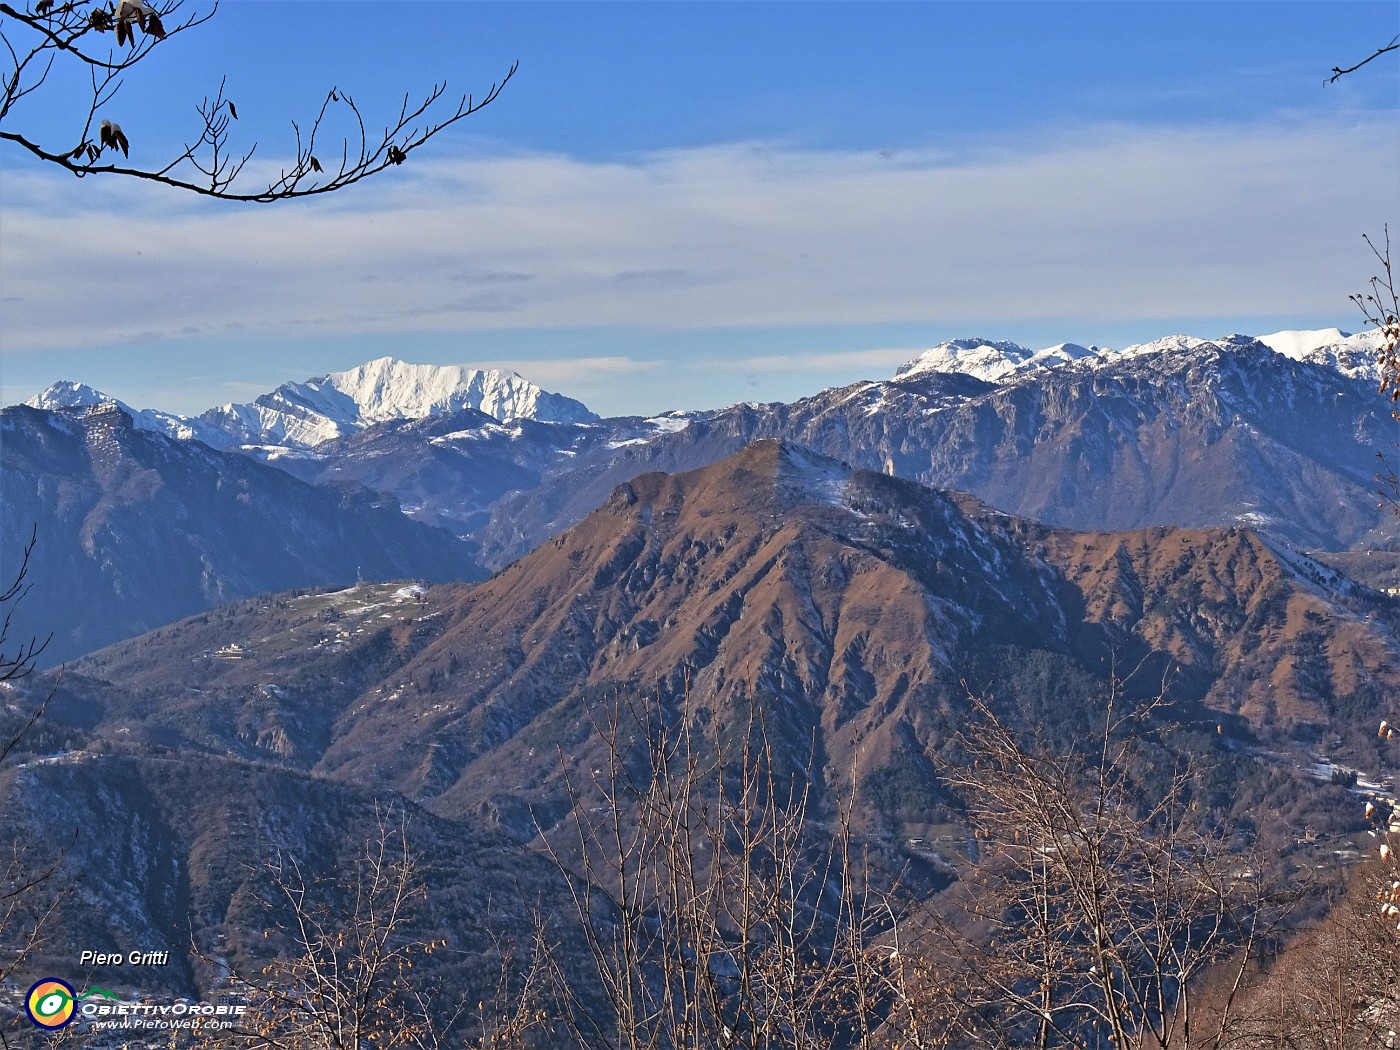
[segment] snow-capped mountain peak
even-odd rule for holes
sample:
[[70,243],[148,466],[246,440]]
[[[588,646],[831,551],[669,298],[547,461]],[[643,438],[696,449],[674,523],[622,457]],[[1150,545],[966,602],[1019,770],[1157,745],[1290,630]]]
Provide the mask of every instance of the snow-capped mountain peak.
[[478,410],[504,423],[522,419],[558,423],[592,422],[599,418],[578,401],[542,389],[512,371],[407,363],[388,356],[346,370],[299,382],[289,382],[247,404],[227,404],[202,414],[201,419],[245,444],[309,447],[391,419],[420,419],[468,409]]
[[24,404],[30,407],[48,411],[87,407],[108,402],[115,402],[116,399],[83,383],[62,380],[53,384],[39,394],[25,401]]
[[1383,341],[1379,330],[1350,334],[1335,328],[1317,330],[1283,331],[1257,337],[1259,341],[1279,353],[1294,359],[1328,366],[1350,377],[1372,382],[1379,382],[1379,367],[1375,356]]
[[893,378],[898,381],[933,373],[965,374],[998,385],[1018,382],[1046,368],[1076,365],[1092,368],[1134,358],[1147,358],[1162,354],[1202,354],[1229,348],[1266,353],[1270,350],[1294,360],[1326,366],[1351,378],[1373,381],[1379,378],[1375,355],[1381,340],[1377,330],[1352,335],[1335,328],[1312,330],[1288,330],[1260,336],[1232,335],[1210,340],[1187,335],[1174,335],[1119,349],[1064,343],[1035,352],[1015,343],[974,338],[949,340],[929,349],[899,368]]
[[1032,357],[1033,351],[1013,342],[968,338],[951,340],[937,345],[899,368],[894,376],[896,380],[910,379],[922,374],[937,372],[953,372],[971,375],[989,382],[998,382]]
[[1111,355],[1116,351],[1066,342],[1036,352],[1013,342],[972,338],[947,341],[928,350],[898,369],[894,378],[898,380],[910,379],[926,373],[957,373],[970,375],[987,382],[1002,383],[1041,369],[1057,367],[1088,358],[1100,358]]
[[540,389],[513,371],[449,366],[412,364],[385,356],[346,371],[332,373],[302,386],[324,392],[333,390],[349,399],[358,409],[358,418],[367,424],[397,418],[418,419],[471,407],[506,423],[523,417],[548,422],[589,422],[597,418],[582,405]]
[[478,410],[504,423],[525,419],[554,423],[591,423],[599,418],[579,401],[544,390],[512,371],[408,363],[386,356],[345,371],[335,372],[301,382],[288,382],[248,403],[229,403],[191,418],[153,410],[139,410],[85,384],[61,380],[25,403],[44,410],[83,409],[112,403],[132,417],[138,429],[157,431],[178,439],[197,439],[219,449],[237,445],[282,446],[304,449],[384,421],[396,419],[420,419],[468,409]]
[[135,426],[139,429],[161,433],[178,440],[196,439],[220,448],[229,443],[198,420],[154,410],[136,409],[112,396],[80,382],[60,380],[25,402],[26,406],[48,411],[71,410],[85,410],[107,406],[113,406],[131,417]]
[[1351,334],[1334,327],[1317,330],[1289,330],[1258,336],[1258,340],[1277,352],[1296,360],[1305,360],[1313,352],[1322,347],[1338,345],[1352,338]]
[[1117,351],[1110,352],[1109,356],[1120,358],[1144,357],[1159,354],[1177,352],[1192,352],[1218,345],[1213,341],[1187,335],[1177,334],[1139,344],[1134,344]]

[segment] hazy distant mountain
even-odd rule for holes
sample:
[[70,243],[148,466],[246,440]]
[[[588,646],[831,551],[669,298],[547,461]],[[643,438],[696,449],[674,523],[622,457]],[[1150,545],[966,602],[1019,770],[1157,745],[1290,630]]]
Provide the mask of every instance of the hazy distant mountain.
[[451,535],[405,519],[392,497],[372,494],[357,486],[315,487],[246,457],[139,429],[127,413],[110,402],[86,408],[50,412],[18,405],[0,412],[0,579],[12,579],[24,541],[36,527],[39,539],[29,570],[33,589],[18,610],[13,637],[55,634],[44,661],[56,662],[232,599],[292,587],[388,578],[473,579],[483,575],[470,546]]
[[683,412],[646,419],[626,417],[569,425],[539,423],[525,418],[507,424],[469,408],[458,412],[416,420],[391,420],[322,444],[301,454],[280,455],[269,461],[305,480],[316,482],[353,481],[374,490],[392,493],[411,517],[468,536],[488,523],[493,506],[512,493],[533,490],[549,477],[578,465],[611,462],[624,448],[648,446],[656,437],[687,428],[692,416]]

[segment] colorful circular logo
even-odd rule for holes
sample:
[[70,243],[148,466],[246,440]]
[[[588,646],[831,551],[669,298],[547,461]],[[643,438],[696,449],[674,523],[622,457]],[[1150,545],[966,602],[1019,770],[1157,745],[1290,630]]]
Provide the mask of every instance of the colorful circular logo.
[[76,994],[72,986],[59,979],[45,979],[37,982],[30,988],[26,998],[26,1009],[30,1019],[36,1026],[48,1030],[57,1030],[69,1024],[74,1019]]

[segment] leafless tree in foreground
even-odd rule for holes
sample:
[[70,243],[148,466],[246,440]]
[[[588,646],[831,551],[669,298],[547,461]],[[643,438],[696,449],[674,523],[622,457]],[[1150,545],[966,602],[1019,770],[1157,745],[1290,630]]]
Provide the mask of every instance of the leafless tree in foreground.
[[1400,1045],[1400,939],[1383,912],[1388,905],[1390,877],[1383,882],[1377,866],[1357,877],[1346,897],[1320,923],[1287,952],[1252,1005],[1255,1018],[1249,1038],[1236,1043],[1244,1050],[1284,1047],[1288,1050],[1383,1050]]
[[[616,702],[598,724],[604,755],[588,777],[569,781],[570,814],[545,843],[571,889],[591,966],[570,968],[539,920],[533,945],[517,961],[506,949],[496,996],[478,1004],[471,1047],[505,1050],[729,1050],[946,1050],[957,1047],[1351,1050],[1387,1037],[1395,1011],[1400,882],[1383,841],[1374,903],[1341,908],[1268,975],[1263,964],[1289,900],[1269,892],[1258,861],[1231,849],[1195,800],[1199,770],[1166,739],[1163,701],[1130,704],[1114,689],[1105,706],[1101,731],[1089,753],[1063,757],[1007,724],[982,697],[969,697],[969,726],[959,741],[967,763],[942,775],[965,798],[977,848],[939,909],[926,915],[876,872],[856,843],[846,810],[817,821],[810,777],[778,756],[759,709],[727,726],[700,718],[687,699],[671,712],[657,702]],[[383,821],[337,908],[322,907],[296,865],[283,863],[275,880],[294,919],[284,929],[295,949],[266,971],[264,1023],[251,1045],[290,1047],[439,1047],[452,1025],[412,961],[440,944],[414,930],[424,900],[401,829]]]
[[289,952],[267,965],[248,989],[252,997],[248,1017],[253,1029],[243,1033],[244,1045],[303,1050],[384,1050],[439,1047],[466,1008],[446,997],[435,1000],[428,985],[414,976],[415,963],[447,943],[423,932],[425,893],[408,841],[401,809],[380,813],[376,832],[368,838],[351,871],[319,880],[309,878],[299,862],[282,856],[270,871],[278,900],[267,902],[280,916],[277,939],[291,942]]
[[569,1000],[560,990],[570,981],[559,957],[560,944],[550,936],[548,920],[538,912],[534,918],[531,942],[523,950],[514,942],[502,936],[497,936],[495,947],[499,965],[496,987],[491,995],[477,1004],[475,1041],[466,1044],[473,1050],[552,1050],[567,1043],[569,1030],[558,1015],[557,1004]]
[[[1380,266],[1379,272],[1370,278],[1368,289],[1350,296],[1365,318],[1381,334],[1381,342],[1376,354],[1380,375],[1379,392],[1395,405],[1400,404],[1400,296],[1397,292],[1391,258],[1388,224],[1384,229],[1383,243],[1380,247],[1367,235],[1365,240]],[[1376,478],[1382,485],[1382,507],[1388,507],[1395,514],[1400,515],[1400,480],[1383,453],[1377,453],[1382,467]],[[1392,414],[1400,422],[1400,408],[1396,408]]]
[[[1115,685],[1104,712],[1101,733],[1087,755],[1060,755],[1015,733],[981,697],[970,697],[971,724],[962,741],[967,763],[944,776],[965,798],[978,845],[978,857],[960,899],[960,924],[945,920],[936,958],[944,987],[965,989],[959,1022],[980,1045],[1087,1048],[1106,1038],[1116,1048],[1228,1047],[1235,1030],[1239,998],[1256,963],[1259,948],[1277,913],[1257,865],[1227,848],[1222,836],[1207,826],[1191,799],[1197,775],[1190,762],[1160,743],[1149,749],[1163,702],[1127,706]],[[1138,774],[1142,764],[1175,761],[1160,797],[1145,798]]]
[[[55,878],[67,849],[41,859],[30,843],[18,840],[6,846],[0,861],[0,928],[9,951],[0,961],[0,982],[17,972],[43,940],[46,925],[56,915],[70,887],[56,885]],[[33,584],[28,578],[31,557],[37,543],[37,531],[32,531],[11,582],[0,593],[0,707],[6,715],[16,712],[19,723],[0,740],[0,773],[13,753],[19,749],[44,714],[55,692],[51,689],[26,711],[24,696],[14,685],[31,674],[49,638],[12,638],[15,612]]]
[[[1363,804],[1375,853],[1349,878],[1342,897],[1321,921],[1290,944],[1252,998],[1235,1045],[1241,1050],[1367,1050],[1400,1048],[1400,869],[1395,854],[1400,835],[1389,828],[1400,827],[1400,808],[1393,808],[1385,797],[1374,797]],[[1388,722],[1381,722],[1381,734],[1388,732]]]
[[[13,682],[28,676],[34,669],[51,636],[40,639],[36,636],[14,642],[11,638],[15,612],[33,585],[28,578],[30,561],[38,541],[36,525],[22,550],[20,563],[10,583],[0,593],[0,683]],[[33,726],[42,713],[42,709],[32,715],[18,735],[6,743],[0,754],[0,763]]]
[[[395,115],[377,131],[366,125],[366,117],[351,95],[332,86],[308,122],[292,121],[293,145],[277,176],[265,184],[251,185],[240,176],[258,146],[234,147],[230,133],[239,113],[223,84],[194,107],[198,119],[183,146],[165,159],[128,163],[133,146],[142,157],[142,144],[130,142],[120,123],[117,96],[125,78],[158,48],[174,46],[177,37],[210,21],[218,8],[192,12],[186,0],[32,0],[27,4],[0,3],[0,37],[7,59],[0,102],[0,139],[80,177],[97,174],[128,176],[227,200],[266,202],[333,192],[404,162],[410,153],[444,130],[494,101],[516,70],[515,64],[481,96],[449,97],[446,83],[437,83],[416,102],[406,93]],[[80,77],[90,85],[68,131],[18,129],[16,111],[23,101],[42,89],[53,79]]]
[[783,769],[760,709],[753,707],[733,725],[702,727],[687,697],[670,713],[659,701],[617,702],[598,726],[606,756],[588,782],[568,785],[575,839],[548,847],[569,879],[605,1004],[599,1012],[576,999],[568,1005],[577,1044],[598,1050],[762,1050],[946,1045],[905,1041],[893,1027],[901,1017],[899,995],[913,983],[901,983],[897,965],[900,910],[854,843],[847,811],[836,813],[827,827],[814,820],[810,772]]

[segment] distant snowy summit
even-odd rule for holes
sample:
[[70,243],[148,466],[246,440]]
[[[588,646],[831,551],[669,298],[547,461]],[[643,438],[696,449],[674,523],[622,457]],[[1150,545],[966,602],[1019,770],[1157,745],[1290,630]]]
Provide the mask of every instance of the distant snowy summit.
[[472,408],[505,423],[523,419],[552,423],[592,422],[599,418],[579,401],[541,389],[513,371],[413,364],[386,357],[353,368],[300,382],[288,382],[248,403],[230,404],[208,410],[197,417],[184,417],[152,410],[136,410],[84,384],[62,381],[25,403],[42,409],[77,408],[113,402],[133,417],[138,427],[181,439],[196,439],[217,447],[256,445],[307,448],[391,419],[418,419]]
[[[302,382],[288,382],[248,403],[223,405],[193,417],[132,408],[84,384],[64,381],[55,384],[26,403],[40,409],[74,409],[113,403],[132,416],[137,427],[181,440],[198,440],[217,448],[243,447],[267,458],[293,455],[384,421],[420,419],[470,409],[508,424],[520,420],[565,424],[592,423],[599,418],[577,400],[544,390],[512,371],[412,364],[387,357]],[[1203,358],[1224,351],[1261,355],[1261,360],[1276,354],[1326,367],[1358,381],[1378,382],[1378,331],[1351,335],[1332,328],[1312,331],[1284,331],[1257,337],[1234,335],[1212,340],[1177,335],[1120,349],[1064,343],[1036,351],[1012,342],[970,338],[940,343],[899,368],[893,378],[896,384],[940,373],[957,373],[996,385],[1015,385],[1050,369],[1099,369],[1133,362],[1149,368],[1155,355],[1197,355]],[[621,444],[644,443],[646,437],[623,438]],[[666,427],[678,426],[683,414],[666,420]]]
[[132,418],[137,429],[159,432],[177,440],[199,440],[216,447],[226,447],[235,443],[220,431],[198,418],[185,417],[154,410],[134,408],[111,396],[82,383],[60,380],[26,402],[27,406],[48,411],[82,409],[105,405],[115,405]]
[[1035,352],[1012,342],[970,338],[944,342],[926,351],[914,360],[900,367],[895,374],[895,380],[911,379],[926,373],[958,373],[970,375],[988,382],[998,383],[1010,377],[1105,353],[1096,347],[1084,347],[1069,342]]
[[1346,333],[1334,328],[1312,331],[1285,331],[1258,337],[1259,341],[1269,346],[1277,352],[1294,359],[1328,365],[1349,376],[1378,383],[1380,376],[1377,354],[1382,344],[1382,333],[1377,329],[1355,334]]
[[419,419],[471,408],[505,423],[523,419],[554,423],[591,422],[599,418],[580,402],[539,388],[512,371],[411,364],[385,356],[352,369],[297,383],[289,382],[247,404],[230,404],[205,412],[198,418],[230,435],[237,444],[291,445],[306,448],[391,419]]
[[1187,336],[1173,336],[1120,349],[1064,343],[1037,351],[1012,342],[972,338],[952,340],[931,348],[898,369],[893,379],[903,381],[934,373],[955,373],[969,375],[993,384],[1013,383],[1043,370],[1077,363],[1090,368],[1129,358],[1141,358],[1167,352],[1196,352],[1208,347],[1257,345],[1290,358],[1328,366],[1348,376],[1369,381],[1378,379],[1376,356],[1380,338],[1376,330],[1353,335],[1333,328],[1309,331],[1286,331],[1260,336],[1230,336],[1214,341]]

